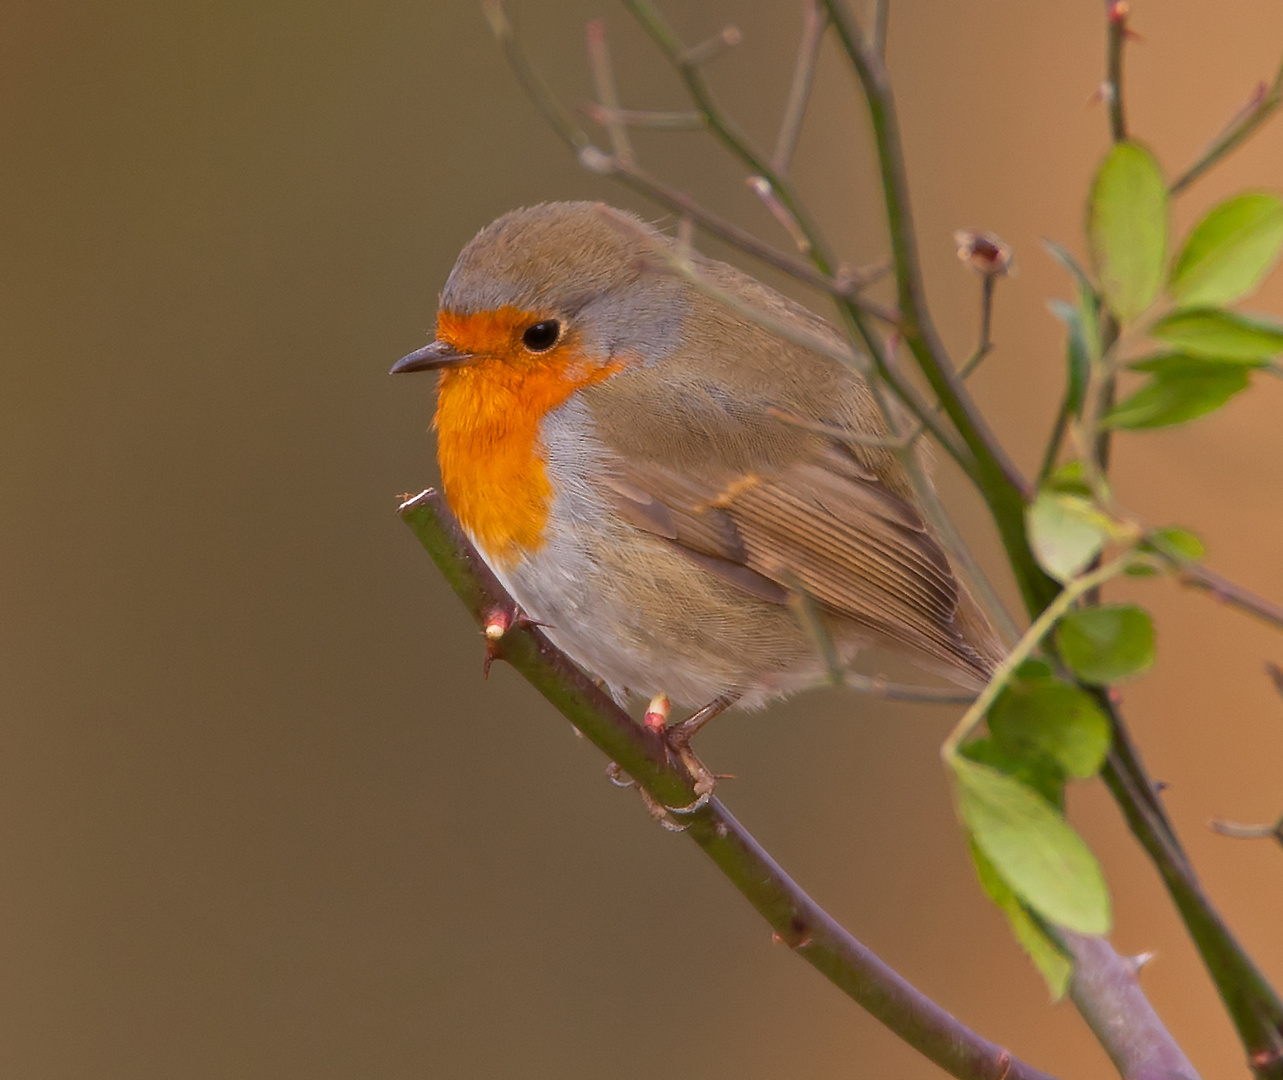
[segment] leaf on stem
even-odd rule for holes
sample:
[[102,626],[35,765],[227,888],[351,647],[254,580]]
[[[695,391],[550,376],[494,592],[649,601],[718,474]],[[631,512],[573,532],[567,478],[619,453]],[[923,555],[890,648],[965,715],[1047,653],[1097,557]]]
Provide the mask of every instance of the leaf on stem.
[[1066,412],[1076,416],[1080,414],[1089,378],[1090,365],[1099,355],[1099,334],[1095,310],[1090,304],[1089,294],[1083,293],[1078,306],[1062,300],[1050,300],[1049,306],[1053,313],[1065,323],[1067,331],[1066,355],[1067,375],[1067,387],[1065,405]]
[[1148,429],[1183,423],[1218,409],[1248,386],[1251,366],[1206,358],[1172,355],[1150,358],[1135,366],[1152,373],[1151,379],[1139,390],[1118,404],[1101,419],[1102,426],[1123,429]]
[[1043,930],[1036,920],[973,841],[970,846],[973,862],[981,886],[1007,918],[1017,942],[1030,958],[1043,977],[1054,1001],[1060,1000],[1066,992],[1073,968],[1072,962]]
[[1192,531],[1176,526],[1171,526],[1153,530],[1146,535],[1141,545],[1143,549],[1151,549],[1178,563],[1204,558],[1205,547],[1200,538]]
[[1064,584],[1085,569],[1101,551],[1112,530],[1110,520],[1094,507],[1089,498],[1062,492],[1043,490],[1025,512],[1031,548],[1040,565],[1051,576]]
[[1192,231],[1174,265],[1168,285],[1168,292],[1178,304],[1185,307],[1224,304],[1234,301],[1254,290],[1277,259],[1283,244],[1283,199],[1268,193],[1248,193],[1229,199],[1214,207]]
[[1176,311],[1157,321],[1150,329],[1150,334],[1187,354],[1218,360],[1233,360],[1264,361],[1283,352],[1283,324],[1265,318],[1248,316],[1216,308],[1199,308]]
[[1154,629],[1149,614],[1135,605],[1104,605],[1071,612],[1059,622],[1056,632],[1056,645],[1062,659],[1079,678],[1088,683],[1103,685],[1144,672],[1152,665],[1154,658]]
[[987,765],[957,755],[950,761],[957,781],[960,811],[975,843],[1016,896],[1052,923],[1086,934],[1104,934],[1110,926],[1110,901],[1099,865],[1082,839],[1044,798],[1023,783]]
[[1092,264],[1109,308],[1124,322],[1135,318],[1148,308],[1162,287],[1167,249],[1168,213],[1167,188],[1156,160],[1148,150],[1133,141],[1118,142],[1106,156],[1093,181],[1088,204],[1087,235]]
[[1064,811],[1066,778],[1064,771],[1053,759],[1040,753],[1017,753],[1000,744],[992,735],[968,742],[960,751],[968,759],[990,766],[1028,786],[1059,811]]
[[1044,758],[1054,764],[1066,777],[1089,778],[1098,772],[1111,744],[1111,731],[1109,720],[1089,693],[1069,683],[1045,675],[1038,677],[1016,677],[988,710],[988,723],[992,738],[998,748],[1021,760]]

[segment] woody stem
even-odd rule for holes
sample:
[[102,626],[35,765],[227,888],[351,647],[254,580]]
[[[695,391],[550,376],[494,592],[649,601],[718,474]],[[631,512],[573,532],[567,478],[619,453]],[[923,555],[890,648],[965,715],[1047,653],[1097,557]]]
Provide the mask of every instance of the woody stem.
[[[783,942],[883,1024],[951,1075],[962,1080],[1050,1080],[1054,1079],[968,1028],[900,976],[821,908],[780,866],[715,797],[690,816],[686,832],[760,914]],[[517,624],[506,630],[496,643],[498,652],[655,801],[664,806],[686,805],[694,798],[690,777],[671,754],[660,736],[633,721],[536,628]],[[494,610],[513,611],[514,603],[465,537],[438,492],[427,491],[403,504],[399,512],[480,626]],[[1124,969],[1096,968],[1080,959],[1083,969],[1096,971],[1113,993],[1125,996],[1134,980]]]

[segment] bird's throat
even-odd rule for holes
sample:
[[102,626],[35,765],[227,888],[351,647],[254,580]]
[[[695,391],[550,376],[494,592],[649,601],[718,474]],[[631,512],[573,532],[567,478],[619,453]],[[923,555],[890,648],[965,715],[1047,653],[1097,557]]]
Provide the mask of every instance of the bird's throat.
[[536,365],[486,359],[474,364],[441,373],[435,422],[438,435],[438,455],[445,494],[461,524],[489,562],[505,568],[519,562],[545,545],[553,489],[547,471],[546,450],[540,435],[540,422],[547,413],[565,403],[574,392],[614,374],[615,366],[589,368],[565,358],[549,358]]

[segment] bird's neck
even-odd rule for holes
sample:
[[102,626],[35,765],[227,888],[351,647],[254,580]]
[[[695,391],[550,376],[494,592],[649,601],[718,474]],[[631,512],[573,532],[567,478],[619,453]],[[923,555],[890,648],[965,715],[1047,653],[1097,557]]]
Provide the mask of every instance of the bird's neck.
[[439,386],[435,425],[438,435],[438,456],[446,497],[463,527],[489,561],[503,567],[512,566],[544,545],[552,493],[539,426],[545,414],[565,403],[576,391],[614,374],[615,367],[591,367],[564,357],[550,357],[532,365],[488,360],[443,372]]

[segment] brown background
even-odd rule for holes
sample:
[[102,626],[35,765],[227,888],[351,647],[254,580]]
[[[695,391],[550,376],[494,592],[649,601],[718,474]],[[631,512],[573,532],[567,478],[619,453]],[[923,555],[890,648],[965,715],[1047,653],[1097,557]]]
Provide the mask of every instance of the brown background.
[[[0,20],[0,1076],[34,1078],[373,1077],[929,1077],[937,1074],[782,948],[691,844],[656,829],[633,796],[606,784],[601,757],[507,669],[481,682],[479,643],[459,607],[394,513],[396,495],[432,482],[429,381],[385,378],[390,361],[428,339],[436,293],[461,243],[502,210],[548,198],[601,197],[654,214],[618,188],[579,171],[515,88],[474,5],[465,2],[8,0]],[[954,714],[819,694],[716,725],[703,742],[708,761],[741,777],[724,791],[732,807],[822,901],[893,964],[989,1037],[1068,1077],[1106,1076],[1109,1067],[1069,1005],[1054,1006],[972,879],[935,751]],[[1100,3],[895,0],[891,44],[929,286],[950,346],[965,354],[974,333],[976,284],[953,259],[950,235],[959,225],[994,229],[1015,245],[1022,273],[1000,289],[996,352],[974,384],[1023,466],[1032,467],[1059,388],[1060,334],[1044,303],[1069,285],[1036,243],[1045,234],[1078,249],[1084,185],[1106,142],[1104,112],[1089,101],[1103,65]],[[1261,673],[1283,638],[1163,582],[1117,588],[1154,606],[1162,640],[1156,671],[1126,691],[1128,713],[1214,899],[1277,983],[1283,983],[1283,853],[1207,833],[1211,815],[1263,821],[1283,811],[1283,706]],[[1283,598],[1283,386],[1267,380],[1216,418],[1176,431],[1119,438],[1119,496],[1148,520],[1190,524],[1208,539],[1211,564],[1269,595]],[[1171,171],[1187,161],[1279,61],[1283,13],[1276,1],[1134,3],[1141,43],[1129,55],[1130,118]],[[1118,947],[1159,952],[1143,982],[1208,1080],[1246,1075],[1235,1040],[1150,868],[1097,784],[1074,794],[1073,817],[1101,851],[1117,901]],[[883,249],[864,124],[847,73],[828,53],[798,162],[800,182],[841,251],[857,263]],[[748,40],[713,68],[715,85],[753,135],[770,144],[797,39],[796,5],[667,2],[668,13],[690,41],[734,18]],[[679,105],[674,79],[608,0],[528,0],[530,46],[571,100],[587,95],[581,23],[607,14],[629,103]],[[698,135],[642,139],[649,163],[768,236],[778,235],[725,160]],[[1181,228],[1220,195],[1283,178],[1282,122],[1180,201]],[[946,471],[942,482],[991,565],[994,542],[973,501]],[[1252,303],[1283,312],[1282,274]]]

